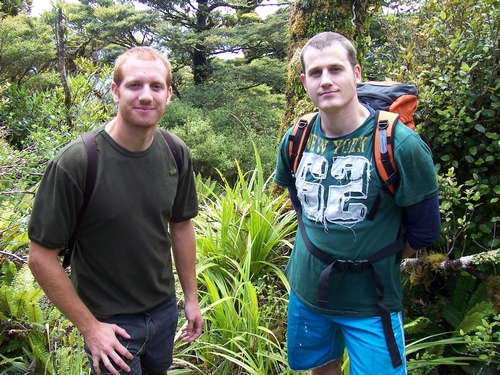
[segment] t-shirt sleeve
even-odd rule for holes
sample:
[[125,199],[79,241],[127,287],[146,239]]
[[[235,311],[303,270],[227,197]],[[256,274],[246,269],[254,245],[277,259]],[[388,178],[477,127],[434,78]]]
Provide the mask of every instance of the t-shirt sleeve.
[[49,162],[37,189],[33,205],[28,228],[28,235],[31,240],[47,248],[59,248],[65,245],[72,233],[76,223],[76,214],[83,203],[83,191],[85,182],[86,164],[85,150],[82,142],[72,142],[58,153],[54,159]]
[[404,207],[413,205],[422,201],[428,199],[437,194],[438,188],[436,174],[431,150],[415,131],[408,128],[402,124],[397,125],[395,137],[395,159],[400,177],[400,181],[396,193],[395,199],[398,206]]
[[279,185],[285,187],[289,187],[294,185],[294,180],[291,174],[291,170],[292,170],[289,159],[288,154],[289,136],[292,129],[291,129],[286,132],[281,141],[279,146],[277,159],[276,166],[276,170],[274,178],[274,182]]

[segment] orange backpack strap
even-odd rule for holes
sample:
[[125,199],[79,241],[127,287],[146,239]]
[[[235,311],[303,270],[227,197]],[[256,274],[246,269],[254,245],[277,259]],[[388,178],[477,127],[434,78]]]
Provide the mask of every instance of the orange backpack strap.
[[393,148],[395,127],[400,118],[399,114],[378,110],[375,115],[374,138],[374,143],[373,147],[374,153],[374,158],[377,173],[383,184],[367,216],[368,221],[373,219],[382,199],[387,191],[394,195],[397,184],[399,181],[399,175],[396,168],[394,157]]
[[297,122],[294,127],[289,137],[288,155],[290,161],[290,165],[292,169],[292,174],[294,177],[299,165],[302,154],[304,150],[315,119],[318,113],[316,112],[303,115]]
[[377,111],[375,116],[374,139],[374,158],[376,165],[377,172],[385,187],[393,194],[395,194],[394,179],[395,178],[396,168],[393,151],[394,129],[399,120],[399,115],[391,112],[383,111]]

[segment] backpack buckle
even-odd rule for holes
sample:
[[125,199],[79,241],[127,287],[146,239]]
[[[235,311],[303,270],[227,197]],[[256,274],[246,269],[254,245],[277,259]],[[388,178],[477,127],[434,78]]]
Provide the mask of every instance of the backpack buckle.
[[395,184],[399,181],[400,177],[398,172],[396,171],[388,177],[386,182],[384,183],[384,187],[388,188],[390,186]]
[[387,129],[389,124],[389,121],[386,119],[382,120],[380,120],[378,121],[378,125],[379,129]]
[[355,260],[337,260],[335,263],[335,268],[340,272],[363,272],[369,269],[371,265],[371,263],[367,260],[353,261]]
[[308,121],[304,119],[300,119],[299,122],[298,127],[301,128],[301,129],[306,127],[308,123]]

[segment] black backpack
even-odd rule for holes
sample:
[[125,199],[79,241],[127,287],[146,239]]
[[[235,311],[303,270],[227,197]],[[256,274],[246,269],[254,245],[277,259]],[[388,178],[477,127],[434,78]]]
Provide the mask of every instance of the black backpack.
[[[72,252],[74,248],[77,236],[76,234],[82,218],[85,213],[88,203],[93,193],[94,187],[96,182],[98,165],[97,156],[97,150],[95,138],[93,132],[89,132],[82,135],[87,157],[87,169],[84,196],[84,201],[80,210],[77,215],[76,225],[72,234],[66,245],[59,250],[59,256],[64,256],[62,264],[65,269],[70,266]],[[179,175],[182,170],[182,160],[177,146],[171,134],[167,131],[161,128],[158,128],[165,139],[174,157],[177,167]]]

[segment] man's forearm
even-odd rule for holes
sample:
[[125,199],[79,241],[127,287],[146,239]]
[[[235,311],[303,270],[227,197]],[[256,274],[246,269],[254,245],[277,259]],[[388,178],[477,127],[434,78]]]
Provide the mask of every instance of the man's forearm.
[[62,314],[72,322],[80,331],[84,335],[98,322],[93,315],[83,303],[77,294],[69,278],[66,274],[59,261],[57,254],[57,250],[48,249],[38,244],[31,242],[28,264],[36,280],[51,302],[60,310]]
[[198,302],[197,290],[196,267],[196,243],[194,231],[191,221],[180,222],[182,223],[170,223],[170,232],[172,240],[172,251],[174,258],[176,268],[186,301],[194,302]]

